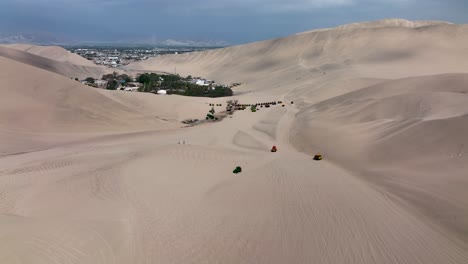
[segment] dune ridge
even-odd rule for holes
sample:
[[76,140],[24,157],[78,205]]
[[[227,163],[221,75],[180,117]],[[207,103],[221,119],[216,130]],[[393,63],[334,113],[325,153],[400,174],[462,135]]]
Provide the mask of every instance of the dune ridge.
[[0,115],[0,131],[2,146],[2,154],[12,152],[38,149],[48,146],[52,143],[62,142],[67,139],[80,138],[80,135],[94,135],[149,130],[170,126],[175,127],[180,126],[152,117],[145,116],[136,110],[125,106],[108,97],[104,96],[96,89],[89,87],[60,75],[5,58],[0,57],[0,80],[9,85],[2,85],[0,90],[3,95],[0,99],[1,108]]
[[375,21],[362,22],[352,23],[332,28],[319,29],[298,33],[298,35],[303,34],[322,31],[335,30],[347,30],[351,29],[374,28],[397,27],[416,28],[436,26],[451,25],[455,24],[443,21],[428,20],[410,21],[410,20],[394,18],[395,19],[386,19]]
[[91,66],[85,66],[77,64],[73,64],[67,59],[60,61],[46,57],[43,57],[35,54],[20,50],[3,46],[0,46],[0,56],[6,58],[29,65],[45,70],[65,76],[72,78],[78,78],[83,79],[89,77],[101,78],[103,74],[108,73],[113,71],[111,70],[97,65]]
[[[341,71],[349,72],[358,77],[381,78],[397,78],[453,72],[466,70],[467,64],[457,56],[466,56],[463,47],[467,40],[468,26],[464,25],[441,24],[430,27],[365,27],[338,28],[327,31],[321,31],[271,40],[203,52],[198,52],[174,56],[166,55],[155,57],[143,62],[138,62],[128,66],[128,69],[173,71],[175,66],[180,74],[202,75],[228,82],[235,81],[236,77],[246,83],[256,82],[267,74],[269,78],[282,77],[293,72],[297,72],[294,77],[309,75],[309,78],[302,78],[303,81],[312,79],[312,75]],[[411,63],[417,63],[419,67],[411,67]],[[293,76],[289,76],[288,81],[293,80]],[[438,60],[437,64],[431,62]]]
[[92,67],[96,67],[96,65],[91,61],[84,58],[77,54],[72,53],[61,47],[55,46],[39,46],[27,44],[5,44],[1,46],[27,52],[36,55],[50,59],[77,65]]

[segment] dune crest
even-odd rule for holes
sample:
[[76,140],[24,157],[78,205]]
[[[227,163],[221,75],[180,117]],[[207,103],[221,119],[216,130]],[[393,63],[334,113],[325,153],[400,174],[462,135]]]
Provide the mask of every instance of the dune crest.
[[55,46],[40,46],[25,44],[6,44],[1,46],[27,52],[36,55],[50,59],[77,65],[92,67],[97,66],[93,62],[88,60],[84,58],[79,55],[72,53],[61,47]]
[[66,77],[8,59],[0,57],[0,79],[7,84],[0,87],[2,95],[0,99],[1,108],[0,115],[0,130],[2,150],[2,154],[13,152],[41,149],[67,140],[75,140],[85,136],[96,136],[102,134],[112,134],[126,132],[150,130],[167,127],[177,127],[177,124],[173,125],[168,122],[141,114],[137,109],[127,107],[98,92],[98,90],[84,85],[74,80],[70,80]]
[[331,30],[340,30],[361,29],[384,28],[394,27],[407,28],[417,28],[435,26],[442,26],[453,25],[455,24],[443,21],[423,21],[425,20],[417,21],[412,21],[404,19],[385,19],[381,20],[373,21],[354,23],[348,24],[331,28],[313,30],[299,33],[296,35],[306,34],[314,32],[326,31]]
[[93,66],[84,66],[70,63],[68,59],[61,61],[44,57],[31,53],[17,49],[7,47],[3,46],[0,46],[0,57],[6,58],[48,71],[62,75],[71,78],[78,78],[83,79],[87,77],[93,77],[100,78],[104,74],[112,72],[112,69],[108,69],[104,67],[95,65]]

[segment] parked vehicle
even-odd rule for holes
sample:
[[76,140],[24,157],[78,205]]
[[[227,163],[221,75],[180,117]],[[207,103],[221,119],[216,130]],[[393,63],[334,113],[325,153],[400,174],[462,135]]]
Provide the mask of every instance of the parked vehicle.
[[240,166],[237,166],[233,171],[234,174],[240,173],[242,170]]

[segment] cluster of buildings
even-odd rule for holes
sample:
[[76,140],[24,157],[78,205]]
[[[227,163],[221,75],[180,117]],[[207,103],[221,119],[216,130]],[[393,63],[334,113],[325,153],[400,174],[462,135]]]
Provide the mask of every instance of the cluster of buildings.
[[196,51],[201,48],[117,48],[95,47],[68,47],[67,49],[71,52],[75,53],[87,59],[92,61],[98,65],[104,65],[108,67],[116,68],[121,66],[130,64],[130,63],[147,59],[158,55],[171,54],[179,54]]
[[195,84],[201,86],[208,86],[216,84],[213,82],[215,81],[204,79],[199,78],[195,78],[190,80],[190,83]]
[[130,91],[138,91],[138,90],[142,85],[141,83],[137,82],[128,82],[130,83],[125,83],[125,86],[121,85],[120,84],[117,88],[117,90]]
[[110,49],[88,48],[77,48],[75,49],[70,49],[70,51],[75,53],[87,59],[92,61],[98,65],[103,65],[114,68],[131,63],[137,61],[141,60],[145,60],[158,54],[151,52],[151,50],[126,50]]
[[108,81],[104,80],[94,80],[94,83],[90,83],[86,80],[81,80],[80,82],[83,84],[92,86],[98,88],[106,88]]
[[236,83],[231,85],[226,85],[218,83],[215,82],[215,81],[198,77],[196,77],[189,80],[190,83],[201,86],[210,87],[214,89],[216,87],[220,86],[225,87],[229,87],[229,88],[240,85],[240,83]]

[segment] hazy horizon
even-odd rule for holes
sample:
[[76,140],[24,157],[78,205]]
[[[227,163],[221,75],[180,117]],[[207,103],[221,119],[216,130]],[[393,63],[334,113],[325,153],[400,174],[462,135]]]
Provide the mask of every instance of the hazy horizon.
[[442,1],[438,0],[423,1],[419,0],[399,0],[395,1],[385,0],[372,1],[368,0],[293,0],[286,3],[276,0],[232,1],[224,0],[220,1],[206,0],[194,2],[186,0],[169,1],[165,0],[150,1],[146,0],[131,1],[127,0],[86,0],[82,1],[70,0],[63,1],[53,0],[5,0],[0,3],[0,37],[6,38],[22,34],[63,43],[82,42],[119,42],[156,43],[167,40],[203,42],[219,44],[239,44],[285,36],[300,32],[318,28],[331,27],[354,22],[376,20],[388,18],[400,18],[412,20],[441,20],[456,23],[468,23],[468,2],[459,0]]

